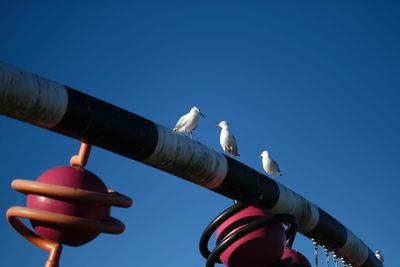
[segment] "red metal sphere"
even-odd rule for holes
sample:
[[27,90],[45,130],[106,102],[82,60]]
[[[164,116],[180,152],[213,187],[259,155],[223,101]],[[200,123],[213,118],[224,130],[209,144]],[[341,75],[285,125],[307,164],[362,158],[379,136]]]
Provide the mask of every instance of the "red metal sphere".
[[307,258],[299,252],[290,248],[286,247],[284,250],[284,252],[282,258],[281,258],[282,260],[291,258],[290,259],[291,261],[291,263],[295,263],[299,265],[299,266],[310,267],[311,267],[311,265]]
[[[223,263],[228,267],[246,267],[250,266],[255,267],[265,267],[277,261],[281,258],[285,246],[286,236],[284,228],[281,224],[273,224],[259,229],[245,236],[234,243],[229,247],[225,251],[220,257]],[[271,215],[270,211],[259,209],[251,206],[236,214],[223,223],[217,230],[217,244],[236,229],[240,228],[260,218]]]
[[[110,207],[103,204],[58,198],[58,199],[38,195],[28,194],[27,199],[27,207],[30,208],[89,219],[102,221],[108,218],[110,214]],[[103,193],[107,193],[108,191],[104,183],[94,174],[88,170],[67,166],[62,166],[51,169],[43,173],[37,180],[39,182],[70,187],[80,189]],[[96,238],[99,233],[66,226],[62,226],[44,223],[39,221],[31,220],[31,223],[37,233],[42,237],[49,240],[72,246],[80,246]]]

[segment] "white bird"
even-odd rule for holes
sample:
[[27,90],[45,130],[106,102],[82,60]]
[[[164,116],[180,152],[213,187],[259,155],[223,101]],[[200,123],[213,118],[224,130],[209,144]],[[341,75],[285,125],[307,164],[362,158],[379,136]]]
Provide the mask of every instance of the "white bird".
[[384,261],[384,259],[379,250],[378,249],[375,253],[375,255],[380,262],[383,263]]
[[205,117],[196,106],[195,108],[195,106],[191,108],[190,112],[180,117],[180,118],[176,124],[175,128],[173,128],[173,131],[180,132],[180,133],[189,134],[190,138],[192,138],[192,131],[196,129],[198,125],[199,116]]
[[268,151],[263,151],[259,157],[262,157],[262,162],[263,168],[267,174],[274,176],[282,176],[282,173],[276,161],[271,158]]
[[215,127],[217,127],[221,128],[220,139],[220,144],[224,152],[224,153],[228,153],[232,155],[234,158],[241,155],[238,154],[238,152],[237,143],[234,135],[230,132],[229,125],[227,121],[222,121]]

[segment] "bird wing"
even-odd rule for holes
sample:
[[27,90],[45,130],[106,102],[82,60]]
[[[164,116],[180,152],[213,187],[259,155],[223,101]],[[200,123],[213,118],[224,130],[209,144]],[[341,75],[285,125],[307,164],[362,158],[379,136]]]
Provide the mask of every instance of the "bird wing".
[[184,124],[186,120],[187,114],[186,114],[182,116],[181,116],[179,120],[178,120],[174,129],[172,130],[176,131],[180,129]]
[[275,160],[271,159],[272,162],[275,167],[276,167],[277,171],[277,172],[281,173],[281,171],[279,167],[279,166]]
[[238,148],[235,136],[233,134],[232,136],[234,144],[234,154],[238,156],[239,156],[238,152]]
[[236,139],[234,135],[233,134],[229,134],[228,139],[229,137],[228,141],[230,148],[231,151],[230,151],[233,156],[238,156],[238,151]]

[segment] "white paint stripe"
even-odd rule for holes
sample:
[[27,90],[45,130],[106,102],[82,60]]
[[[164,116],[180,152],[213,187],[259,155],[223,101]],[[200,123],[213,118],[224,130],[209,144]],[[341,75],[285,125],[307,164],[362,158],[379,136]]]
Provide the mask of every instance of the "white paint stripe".
[[313,204],[294,192],[282,185],[278,183],[279,191],[279,198],[276,204],[271,210],[274,213],[288,213],[294,216],[298,219],[299,223],[299,231],[303,233],[309,232],[315,228],[318,222],[319,218],[319,212],[317,207]]
[[201,143],[176,133],[169,129],[163,126],[157,125],[158,131],[158,142],[154,152],[147,158],[143,162],[150,165],[178,176],[183,177],[187,180],[205,187],[212,189],[220,185],[226,176],[228,166],[225,156],[215,151]]
[[0,113],[8,116],[46,128],[51,128],[57,125],[64,115],[68,104],[68,95],[65,87],[54,82],[50,81],[28,72],[22,71],[10,65],[0,62]]
[[344,246],[338,250],[339,254],[350,262],[356,265],[356,266],[360,266],[366,262],[368,258],[369,254],[369,251],[367,246],[349,230],[347,228],[347,238],[346,242]]

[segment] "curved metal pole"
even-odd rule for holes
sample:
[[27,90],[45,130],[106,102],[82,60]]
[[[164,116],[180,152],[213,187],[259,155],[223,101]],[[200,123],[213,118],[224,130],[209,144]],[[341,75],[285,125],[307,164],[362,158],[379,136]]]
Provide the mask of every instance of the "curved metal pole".
[[8,116],[94,145],[121,155],[144,163],[214,191],[227,197],[246,203],[255,203],[259,206],[269,209],[274,213],[288,213],[295,216],[299,221],[299,231],[309,238],[313,238],[354,265],[365,267],[383,267],[381,263],[364,243],[342,224],[323,210],[291,190],[242,163],[210,149],[205,145],[186,137],[176,134],[172,131],[149,120],[81,92],[3,63],[0,63],[0,114]]

